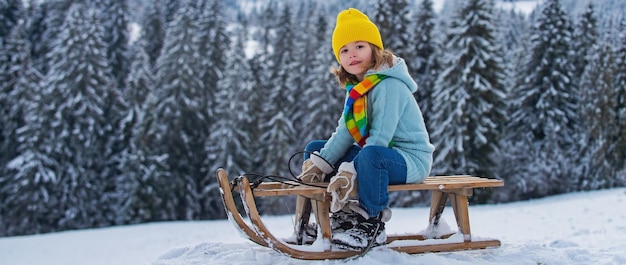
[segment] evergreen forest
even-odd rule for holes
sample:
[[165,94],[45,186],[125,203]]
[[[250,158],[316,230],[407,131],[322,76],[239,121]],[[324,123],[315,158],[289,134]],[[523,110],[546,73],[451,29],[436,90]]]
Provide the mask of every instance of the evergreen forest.
[[[472,203],[503,203],[571,192],[626,186],[626,2],[619,0],[590,1],[543,0],[530,13],[502,7],[500,0],[360,0],[338,1],[306,0],[0,0],[0,237],[171,220],[201,220],[226,218],[215,177],[217,168],[225,168],[231,176],[249,174],[289,176],[300,171],[301,151],[310,140],[328,138],[336,127],[346,94],[330,71],[338,65],[332,53],[331,36],[338,11],[353,6],[365,12],[380,28],[385,47],[405,60],[420,89],[414,95],[423,113],[435,150],[432,175],[466,174],[506,180],[504,188],[475,191]],[[393,193],[391,207],[410,207],[427,204],[430,196],[422,192]],[[293,201],[267,198],[258,205],[263,215],[293,213]]]

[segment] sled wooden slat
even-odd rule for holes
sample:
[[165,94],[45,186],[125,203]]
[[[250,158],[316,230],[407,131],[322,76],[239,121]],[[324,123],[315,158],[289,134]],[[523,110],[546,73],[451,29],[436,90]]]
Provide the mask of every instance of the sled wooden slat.
[[[425,235],[419,234],[393,234],[387,236],[387,241],[386,241],[388,244],[395,241],[404,240],[414,240],[423,241],[429,239]],[[438,239],[446,239],[452,236],[454,234],[446,234],[438,237]]]
[[485,249],[491,247],[495,247],[500,246],[500,240],[482,240],[484,241],[479,241],[463,242],[455,243],[435,244],[423,245],[407,246],[391,247],[393,250],[410,254],[416,254],[434,252],[447,252],[464,250],[481,249]]
[[[413,184],[390,185],[388,191],[403,191],[426,190],[443,190],[452,191],[455,193],[469,193],[471,197],[471,189],[476,188],[486,188],[499,187],[504,185],[502,180],[483,178],[463,175],[457,176],[433,176],[426,178],[423,183]],[[315,186],[308,186],[293,182],[282,183],[280,182],[265,182],[254,188],[254,196],[258,197],[269,196],[301,195],[303,196],[321,194],[325,194],[328,183],[314,183]],[[324,198],[329,199],[330,197],[323,196],[318,199]]]

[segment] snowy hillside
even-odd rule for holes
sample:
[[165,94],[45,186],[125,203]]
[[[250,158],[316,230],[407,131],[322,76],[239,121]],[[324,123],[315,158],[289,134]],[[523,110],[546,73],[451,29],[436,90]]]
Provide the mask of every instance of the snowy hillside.
[[[291,264],[316,264],[320,265],[339,264],[464,264],[551,264],[626,264],[626,212],[622,209],[626,201],[626,188],[576,193],[529,201],[497,205],[470,207],[470,216],[474,235],[482,237],[499,238],[503,244],[500,248],[484,250],[416,255],[400,254],[381,247],[373,250],[363,258],[349,261],[328,261],[308,262],[289,258],[246,241],[240,236],[228,221],[212,221],[160,223],[9,238],[0,238],[0,264],[9,265],[132,265],[144,264],[157,265],[260,264],[286,265]],[[387,228],[389,233],[397,233],[421,230],[425,225],[428,208],[394,209],[394,215]],[[281,216],[265,218],[274,232],[280,235],[289,235],[292,217]],[[454,220],[449,210],[443,214],[449,225]]]

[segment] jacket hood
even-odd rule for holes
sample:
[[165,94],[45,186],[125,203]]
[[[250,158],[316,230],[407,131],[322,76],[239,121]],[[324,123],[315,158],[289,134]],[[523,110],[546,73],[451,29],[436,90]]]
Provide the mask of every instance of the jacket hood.
[[369,70],[366,75],[375,74],[379,74],[384,75],[395,78],[400,80],[406,84],[411,93],[415,93],[417,91],[418,85],[409,74],[407,64],[406,66],[405,60],[399,57],[395,56],[394,55],[393,66],[385,65],[376,70]]

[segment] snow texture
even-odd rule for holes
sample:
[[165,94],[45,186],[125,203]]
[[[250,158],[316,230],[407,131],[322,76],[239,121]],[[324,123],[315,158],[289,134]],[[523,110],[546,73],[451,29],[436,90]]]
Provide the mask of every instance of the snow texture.
[[[480,238],[496,238],[502,241],[502,247],[482,250],[411,255],[396,252],[384,247],[377,247],[363,257],[351,260],[329,261],[304,261],[290,258],[266,248],[261,247],[244,239],[228,221],[167,222],[27,236],[0,238],[0,264],[23,265],[62,265],[146,264],[150,265],[263,264],[285,265],[298,264],[328,265],[333,264],[444,264],[448,265],[479,264],[552,264],[626,264],[626,239],[626,213],[618,206],[626,203],[626,188],[575,193],[535,200],[495,205],[470,205],[470,216],[473,234]],[[421,231],[427,225],[428,207],[405,209],[394,209],[393,217],[386,227],[388,234]],[[291,234],[292,216],[268,216],[263,219],[275,234],[284,238]],[[454,218],[450,210],[446,209],[443,216],[449,226],[453,226]]]

